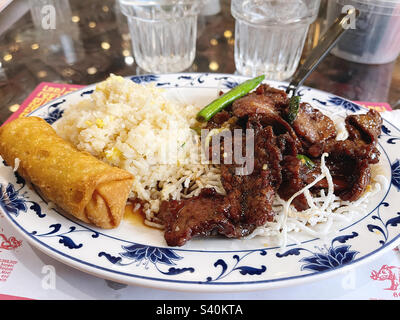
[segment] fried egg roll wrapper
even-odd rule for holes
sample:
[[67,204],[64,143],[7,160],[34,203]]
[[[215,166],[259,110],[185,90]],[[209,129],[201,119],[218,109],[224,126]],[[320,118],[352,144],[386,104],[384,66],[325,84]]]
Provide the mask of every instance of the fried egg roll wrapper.
[[114,228],[118,226],[123,216],[126,204],[134,179],[129,172],[106,164],[88,153],[77,150],[74,146],[57,135],[54,129],[43,119],[36,117],[28,117],[15,120],[0,128],[0,154],[7,164],[13,166],[17,157],[20,161],[17,172],[24,178],[40,189],[40,193],[48,200],[53,202],[60,208],[86,223],[90,223],[101,228]]

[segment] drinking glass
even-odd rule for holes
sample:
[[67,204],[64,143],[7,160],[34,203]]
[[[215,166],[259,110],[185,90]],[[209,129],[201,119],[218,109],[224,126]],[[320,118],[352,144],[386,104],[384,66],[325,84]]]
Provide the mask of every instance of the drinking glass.
[[293,75],[298,66],[309,27],[315,20],[318,14],[320,0],[231,0],[231,11],[235,21],[235,63],[237,71],[241,74],[253,77],[264,73],[269,80],[287,80]]
[[133,53],[138,66],[148,72],[157,73],[180,72],[190,67],[194,61],[196,49],[197,27],[197,17],[203,3],[203,0],[119,0],[122,12],[127,16],[129,28],[131,34]]
[[333,49],[332,54],[349,61],[366,64],[385,64],[395,61],[400,54],[400,1],[372,0],[333,0],[328,2],[328,22],[332,23],[336,16],[351,6],[355,7],[360,13],[359,17],[355,20],[355,24],[344,35]]

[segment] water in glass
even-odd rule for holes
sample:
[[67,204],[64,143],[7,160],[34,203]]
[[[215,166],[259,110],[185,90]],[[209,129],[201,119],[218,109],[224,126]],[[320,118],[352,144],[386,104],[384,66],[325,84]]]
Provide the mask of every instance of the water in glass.
[[276,80],[285,80],[291,77],[297,68],[301,55],[309,26],[315,19],[318,12],[320,0],[232,0],[231,8],[232,14],[236,19],[235,28],[235,62],[237,71],[241,74],[249,76],[253,76],[265,74],[267,79]]
[[132,41],[133,53],[137,64],[146,71],[158,73],[179,72],[189,68],[194,61],[196,48],[197,24],[197,16],[199,8],[199,2],[191,0],[165,1],[120,0],[121,10],[127,17]]

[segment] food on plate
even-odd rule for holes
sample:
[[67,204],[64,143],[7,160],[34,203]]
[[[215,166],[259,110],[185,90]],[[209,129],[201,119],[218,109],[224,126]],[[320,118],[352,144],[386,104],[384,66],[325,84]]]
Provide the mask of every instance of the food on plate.
[[109,165],[97,159],[88,153],[77,150],[73,145],[59,137],[51,126],[43,119],[36,117],[28,117],[14,120],[0,129],[0,154],[7,164],[12,165],[17,161],[19,174],[38,188],[41,194],[48,200],[54,203],[60,208],[85,222],[104,228],[114,228],[118,226],[124,213],[127,200],[134,179],[133,175],[124,170]]
[[[54,124],[57,133],[83,151],[87,151],[101,160],[130,172],[135,176],[129,199],[145,213],[147,224],[162,228],[167,245],[180,246],[196,236],[223,235],[230,238],[249,238],[255,236],[278,237],[281,245],[286,242],[290,231],[301,231],[318,236],[327,231],[318,229],[319,225],[331,224],[331,220],[353,215],[365,209],[368,197],[379,190],[379,177],[373,176],[371,166],[378,163],[380,154],[377,148],[377,140],[381,130],[382,120],[379,114],[372,110],[365,114],[349,115],[339,122],[295,96],[289,98],[284,91],[260,83],[263,78],[259,77],[246,82],[246,89],[239,85],[240,93],[226,103],[233,91],[224,94],[205,107],[182,103],[178,91],[161,89],[151,85],[140,85],[112,74],[108,79],[99,84],[90,97],[66,109],[62,118]],[[251,142],[253,146],[252,163],[236,160],[235,154],[245,154]],[[167,150],[172,151],[173,158],[165,157]],[[246,132],[252,132],[252,140],[247,140]],[[205,157],[199,163],[198,154]],[[240,136],[233,133],[240,129]],[[219,142],[216,149],[213,142]]]
[[187,198],[198,195],[203,187],[213,188],[219,193],[224,193],[220,180],[219,167],[203,164],[196,158],[199,153],[199,136],[192,128],[199,126],[195,116],[202,107],[179,102],[180,96],[169,96],[172,91],[159,88],[152,85],[142,85],[112,74],[108,79],[98,84],[90,97],[66,108],[61,119],[55,122],[53,126],[59,135],[73,144],[80,150],[88,152],[106,163],[119,167],[133,174],[135,178],[132,187],[130,200],[136,204],[141,204],[141,211],[146,215],[146,223],[161,225],[154,220],[154,213],[158,212],[162,200]]
[[[254,170],[249,174],[240,176],[236,173],[238,168],[243,168],[246,164],[236,163],[226,164],[221,157],[221,179],[226,195],[217,195],[213,189],[204,188],[197,197],[187,199],[163,201],[156,216],[165,224],[165,239],[169,245],[178,246],[182,245],[196,235],[205,235],[220,234],[232,238],[242,238],[250,235],[256,230],[267,230],[266,225],[273,225],[276,214],[275,202],[278,198],[283,204],[279,210],[284,213],[283,219],[287,220],[289,215],[312,216],[313,212],[319,214],[329,209],[333,216],[340,205],[357,201],[365,194],[371,182],[371,165],[378,163],[380,154],[377,143],[383,121],[378,112],[371,110],[364,114],[347,116],[345,120],[348,138],[343,141],[337,140],[335,123],[327,116],[307,103],[288,97],[284,91],[262,84],[255,91],[233,102],[230,107],[216,114],[208,124],[214,130],[229,121],[229,130],[242,129],[243,135],[234,137],[230,143],[233,148],[227,152],[234,153],[236,148],[243,152],[245,130],[251,129],[254,133]],[[314,203],[313,195],[320,196],[321,203]],[[221,134],[221,140],[227,141],[225,129]],[[288,224],[283,223],[279,228],[286,229]],[[226,158],[232,159],[224,148]],[[221,142],[221,149],[226,146]]]
[[200,121],[208,121],[217,113],[234,102],[236,100],[242,97],[247,94],[254,89],[265,79],[264,75],[248,80],[240,84],[213,101],[208,105],[201,110],[197,115],[197,119]]

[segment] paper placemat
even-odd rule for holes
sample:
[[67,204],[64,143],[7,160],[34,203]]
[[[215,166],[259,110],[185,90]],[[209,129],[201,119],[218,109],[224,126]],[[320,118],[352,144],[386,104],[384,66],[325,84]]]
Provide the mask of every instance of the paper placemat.
[[5,124],[17,118],[25,116],[44,104],[49,102],[68,93],[72,92],[84,86],[79,85],[61,84],[57,83],[41,82],[35,89],[24,101],[14,113],[3,123]]

